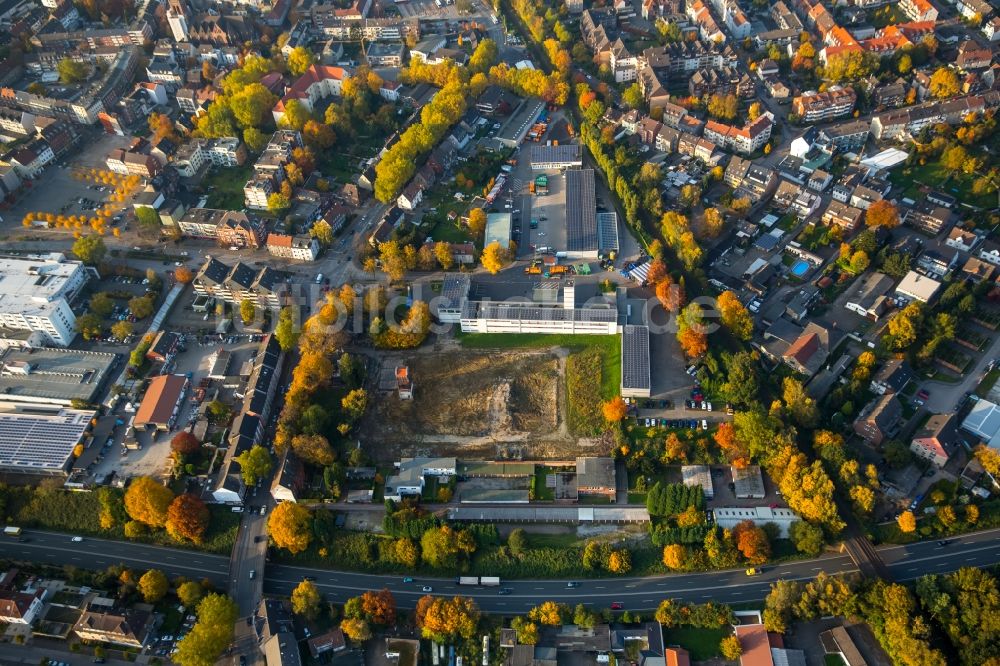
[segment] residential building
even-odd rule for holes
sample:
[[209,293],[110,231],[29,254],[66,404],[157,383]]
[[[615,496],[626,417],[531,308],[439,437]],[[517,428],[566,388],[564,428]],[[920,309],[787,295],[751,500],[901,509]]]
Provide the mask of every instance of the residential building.
[[269,267],[254,270],[240,261],[231,267],[214,258],[209,255],[191,283],[195,293],[209,297],[220,299],[237,305],[247,298],[256,303],[259,308],[278,309],[284,304],[287,280],[283,274]]
[[943,101],[936,101],[873,115],[871,122],[871,133],[879,140],[898,139],[915,134],[925,127],[939,123],[958,124],[970,113],[980,113],[986,110],[993,109],[1000,105],[1000,91],[991,90],[980,95],[969,95]]
[[898,5],[900,10],[912,21],[936,21],[938,15],[938,11],[929,0],[901,0]]
[[348,76],[348,72],[340,67],[313,64],[287,89],[285,94],[278,102],[272,111],[275,122],[279,125],[284,115],[286,104],[293,99],[297,100],[307,111],[312,112],[319,101],[334,97],[339,97],[342,83]]
[[852,87],[833,86],[824,92],[811,91],[794,98],[792,104],[792,111],[800,116],[801,120],[807,123],[820,122],[848,115],[853,111],[857,96]]
[[319,244],[316,238],[306,235],[295,235],[281,234],[272,232],[267,237],[267,249],[272,255],[284,258],[301,261],[314,261],[319,254]]
[[373,67],[401,67],[404,63],[404,46],[402,42],[383,42],[373,41],[368,45],[365,55],[369,65]]
[[971,19],[978,17],[981,19],[986,19],[992,16],[995,12],[991,4],[983,0],[956,0],[955,6],[959,13],[966,19]]
[[886,360],[872,378],[870,384],[870,390],[877,395],[884,395],[889,392],[901,393],[913,378],[914,374],[906,360],[893,358]]
[[704,130],[704,138],[718,145],[736,152],[747,154],[751,153],[763,147],[770,137],[773,124],[773,117],[768,111],[742,128],[711,121],[706,122]]
[[[53,253],[34,256],[0,257],[0,327],[17,331],[26,331],[37,335],[36,344],[64,347],[68,346],[76,336],[76,316],[70,305],[91,277],[97,277],[96,270],[85,267],[82,262],[68,260],[61,254]],[[16,337],[0,329],[0,338]]]
[[415,210],[423,199],[423,189],[418,182],[410,182],[400,194],[397,199],[397,204],[400,209],[411,211]]
[[863,214],[862,210],[832,199],[821,217],[823,223],[829,225],[836,225],[842,228],[848,234],[854,231],[858,226],[861,220]]
[[817,322],[812,321],[807,324],[802,333],[788,348],[782,355],[783,362],[798,373],[810,377],[816,374],[826,362],[833,348],[840,339],[840,335],[829,328]]
[[576,457],[576,474],[577,488],[579,495],[596,495],[614,498],[616,490],[616,475],[614,459],[607,457]]
[[977,283],[993,279],[996,272],[996,266],[971,256],[970,256],[962,268],[962,274],[965,278]]
[[610,68],[617,83],[625,83],[633,81],[637,78],[637,69],[638,65],[636,56],[632,54],[620,38],[610,44],[609,63]]
[[903,215],[903,223],[932,236],[938,235],[951,220],[951,212],[943,206],[937,206],[925,201],[905,211]]
[[146,152],[118,149],[113,150],[106,159],[106,163],[109,170],[124,175],[137,175],[147,179],[155,176],[162,170],[162,166],[158,160],[149,153],[147,147]]
[[900,419],[902,415],[902,409],[895,393],[889,392],[872,400],[869,404],[864,407],[853,425],[854,432],[872,445],[877,446],[894,435],[898,429]]
[[882,193],[862,185],[857,185],[851,193],[849,201],[850,205],[861,210],[867,211],[871,204],[883,199]]
[[219,245],[225,247],[249,248],[256,249],[261,246],[267,233],[263,221],[259,219],[248,217],[245,213],[227,210],[218,225],[216,235]]
[[979,248],[978,253],[978,258],[995,266],[1000,266],[1000,245],[990,240],[985,240]]
[[975,233],[956,226],[948,234],[944,242],[946,246],[965,252],[971,252],[973,248],[978,242],[979,238]]
[[384,496],[388,499],[394,499],[398,501],[406,496],[420,495],[423,489],[425,476],[436,476],[441,478],[445,481],[456,474],[456,458],[403,458],[395,465],[396,473],[386,478]]
[[980,47],[974,40],[965,40],[959,45],[958,54],[955,60],[955,64],[964,71],[969,71],[979,69],[985,69],[991,66],[993,58],[993,53],[991,49],[987,47]]
[[[0,621],[10,625],[25,626],[31,626],[41,613],[44,606],[45,590],[38,589],[33,592],[23,592],[10,589],[0,590]],[[8,571],[7,576],[12,572]]]
[[143,648],[151,634],[154,624],[152,614],[148,612],[132,609],[117,610],[111,604],[98,606],[92,602],[90,608],[84,611],[73,626],[73,630],[82,640],[138,648]]
[[929,460],[939,468],[943,468],[954,453],[959,447],[959,437],[957,427],[957,418],[955,412],[945,414],[934,414],[927,421],[914,435],[910,444],[910,450],[919,457]]
[[888,294],[895,281],[887,275],[876,271],[872,271],[861,276],[851,288],[851,294],[845,304],[845,308],[863,316],[877,321],[886,310],[890,299]]

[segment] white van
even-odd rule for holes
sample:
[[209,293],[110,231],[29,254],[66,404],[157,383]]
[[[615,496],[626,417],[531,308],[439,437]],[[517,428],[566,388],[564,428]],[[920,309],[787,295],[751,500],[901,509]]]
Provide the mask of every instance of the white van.
[[315,280],[315,284],[321,284],[323,280],[323,275],[324,274],[320,273],[316,276]]

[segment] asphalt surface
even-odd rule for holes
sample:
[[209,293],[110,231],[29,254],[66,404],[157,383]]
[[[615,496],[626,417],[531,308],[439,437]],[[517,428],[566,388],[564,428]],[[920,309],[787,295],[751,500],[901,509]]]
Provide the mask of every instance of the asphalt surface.
[[[764,599],[772,582],[779,579],[809,580],[822,571],[833,574],[858,571],[848,555],[831,554],[817,559],[765,566],[759,576],[747,577],[744,569],[640,578],[580,579],[578,587],[570,588],[564,580],[523,580],[503,582],[501,587],[510,589],[510,594],[500,595],[499,589],[456,585],[455,580],[415,577],[412,583],[403,583],[403,576],[380,576],[274,564],[267,566],[263,590],[266,594],[287,595],[305,576],[311,576],[327,600],[338,603],[368,590],[391,589],[400,607],[412,608],[423,593],[422,586],[432,587],[432,594],[472,596],[486,613],[522,613],[546,599],[572,604],[584,603],[601,609],[619,601],[632,610],[653,609],[664,597],[700,602],[712,600],[729,604]],[[101,568],[120,562],[137,569],[159,568],[172,577],[207,578],[222,588],[227,587],[230,559],[191,551],[86,538],[82,543],[70,542],[70,535],[26,531],[27,543],[6,539],[0,541],[0,557],[59,565]],[[946,547],[933,540],[908,545],[881,547],[878,551],[895,580],[911,580],[930,573],[945,573],[966,566],[981,567],[1000,563],[1000,528],[954,537]]]

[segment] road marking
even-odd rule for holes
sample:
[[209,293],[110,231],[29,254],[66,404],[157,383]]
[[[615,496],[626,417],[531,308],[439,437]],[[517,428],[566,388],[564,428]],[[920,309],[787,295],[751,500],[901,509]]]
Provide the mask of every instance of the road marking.
[[973,557],[969,557],[971,558],[967,558],[963,561],[968,562],[969,562],[977,560],[979,558]]
[[540,587],[535,587],[534,590],[537,591],[541,591],[545,589],[546,588]]
[[780,572],[779,575],[790,575],[793,573],[789,571],[783,571],[785,572]]
[[742,595],[742,592],[737,590],[735,590],[731,592],[731,594],[736,595]]

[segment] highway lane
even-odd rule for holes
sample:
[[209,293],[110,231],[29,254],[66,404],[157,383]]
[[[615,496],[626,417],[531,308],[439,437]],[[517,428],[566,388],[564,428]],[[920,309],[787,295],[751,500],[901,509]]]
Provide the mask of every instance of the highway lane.
[[203,553],[198,551],[177,549],[132,542],[122,542],[86,537],[80,542],[72,542],[72,535],[24,529],[24,541],[6,537],[0,540],[0,557],[55,566],[69,565],[89,569],[100,570],[112,565],[122,563],[136,569],[159,569],[172,578],[181,576],[196,580],[207,579],[221,589],[225,589],[228,579],[229,557]]
[[[456,585],[454,579],[416,577],[412,583],[403,583],[403,576],[383,576],[277,564],[268,564],[264,581],[264,593],[287,595],[305,576],[311,576],[328,601],[341,602],[364,591],[390,588],[402,608],[413,608],[425,585],[433,588],[432,594],[473,596],[484,611],[496,613],[521,613],[547,599],[573,604],[581,602],[600,608],[620,600],[628,610],[653,609],[663,598],[677,598],[697,602],[712,600],[728,603],[762,600],[773,581],[780,579],[809,580],[820,572],[843,573],[858,571],[848,556],[830,553],[822,558],[765,566],[761,575],[747,578],[743,569],[639,578],[578,579],[579,587],[569,588],[564,580],[508,580],[501,585],[512,592],[501,596],[498,589]],[[120,562],[138,569],[158,567],[170,575],[209,579],[224,588],[228,578],[229,558],[176,549],[87,538],[81,543],[70,542],[70,535],[26,531],[27,544],[10,539],[0,540],[0,556],[59,565],[101,568]],[[985,566],[1000,563],[1000,528],[951,538],[949,545],[942,546],[935,540],[877,549],[896,580],[911,580],[928,573],[945,573],[966,566]]]

